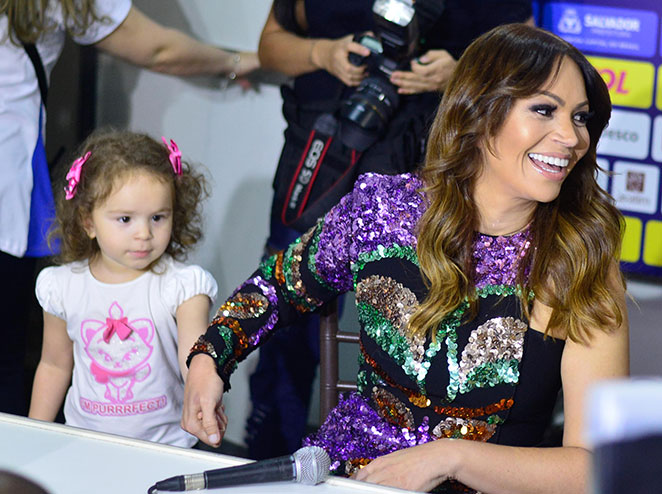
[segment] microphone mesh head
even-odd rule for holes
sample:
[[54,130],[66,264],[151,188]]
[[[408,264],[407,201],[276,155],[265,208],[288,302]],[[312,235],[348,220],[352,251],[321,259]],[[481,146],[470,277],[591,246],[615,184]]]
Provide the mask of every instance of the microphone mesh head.
[[308,446],[295,451],[292,455],[295,461],[296,473],[296,481],[308,485],[314,485],[324,481],[328,477],[331,461],[329,456],[325,450],[317,446]]

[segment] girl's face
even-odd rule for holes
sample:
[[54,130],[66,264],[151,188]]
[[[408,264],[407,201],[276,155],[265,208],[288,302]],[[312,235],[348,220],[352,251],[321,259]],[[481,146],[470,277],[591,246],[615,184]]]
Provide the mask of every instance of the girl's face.
[[161,257],[170,242],[173,218],[173,193],[170,185],[159,180],[155,176],[145,173],[136,173],[123,178],[103,203],[96,205],[86,223],[86,230],[90,238],[96,239],[101,253],[91,263],[90,267],[95,277],[101,281],[113,283],[125,282],[136,278],[146,271]]
[[583,78],[579,68],[571,59],[563,58],[557,77],[550,80],[541,90],[529,97],[515,101],[498,134],[490,141],[493,152],[484,146],[485,161],[477,183],[477,191],[510,203],[533,209],[537,203],[553,201],[559,194],[564,180],[587,151],[590,143],[589,133],[586,125],[589,115],[589,105]]

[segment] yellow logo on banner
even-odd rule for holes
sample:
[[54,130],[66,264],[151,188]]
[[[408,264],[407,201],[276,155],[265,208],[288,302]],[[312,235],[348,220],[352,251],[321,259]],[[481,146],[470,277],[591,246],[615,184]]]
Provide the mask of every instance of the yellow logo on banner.
[[645,230],[645,239],[643,247],[643,262],[649,265],[658,267],[662,267],[662,249],[659,247],[662,246],[662,222],[654,220],[651,220],[647,222]]
[[627,262],[638,262],[640,259],[640,254],[642,239],[643,228],[642,221],[638,218],[629,216],[625,216],[625,233],[622,241],[621,256],[621,260]]
[[608,87],[613,105],[640,108],[649,108],[653,102],[655,67],[650,63],[627,60],[598,57],[587,57],[604,79]]

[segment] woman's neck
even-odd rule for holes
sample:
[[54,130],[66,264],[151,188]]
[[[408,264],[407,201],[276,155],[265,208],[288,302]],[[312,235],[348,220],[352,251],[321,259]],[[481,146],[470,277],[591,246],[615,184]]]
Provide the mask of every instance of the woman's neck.
[[505,202],[502,198],[495,195],[483,194],[475,194],[474,199],[476,203],[479,215],[479,220],[478,229],[480,233],[497,236],[511,235],[525,229],[529,225],[538,203],[531,201],[513,201]]

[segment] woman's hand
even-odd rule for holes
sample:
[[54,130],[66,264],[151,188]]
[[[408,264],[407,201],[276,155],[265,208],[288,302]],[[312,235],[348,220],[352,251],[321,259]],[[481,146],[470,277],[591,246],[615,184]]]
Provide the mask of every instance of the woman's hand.
[[411,71],[394,71],[389,80],[398,87],[398,93],[403,94],[411,94],[435,91],[444,91],[457,62],[446,50],[431,50],[416,59],[411,61]]
[[209,355],[203,354],[197,354],[191,360],[185,386],[184,399],[184,407],[182,415],[181,425],[184,430],[194,435],[208,445],[215,447],[219,445],[225,432],[228,421],[221,402],[223,391],[223,382],[217,374],[215,363]]
[[444,439],[397,451],[375,459],[356,473],[353,478],[357,480],[409,490],[427,492],[448,479],[453,477],[454,468],[450,453],[451,448],[447,447],[451,441]]
[[339,79],[348,86],[356,86],[362,81],[365,76],[365,66],[354,66],[349,60],[349,53],[355,53],[361,56],[366,56],[370,54],[370,50],[364,46],[353,41],[353,35],[348,35],[344,37],[334,40],[325,39],[313,40],[313,44],[311,50],[311,60],[314,65],[321,69],[323,69]]

